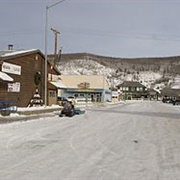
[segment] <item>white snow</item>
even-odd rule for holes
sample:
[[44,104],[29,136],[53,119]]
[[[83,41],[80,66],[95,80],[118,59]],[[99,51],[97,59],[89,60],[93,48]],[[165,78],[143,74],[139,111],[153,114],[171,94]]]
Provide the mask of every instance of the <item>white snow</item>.
[[48,118],[35,119],[32,121],[16,122],[7,124],[0,124],[0,179],[8,180],[17,179],[38,179],[47,180],[51,179],[55,180],[62,179],[66,180],[71,179],[94,179],[92,180],[100,179],[117,180],[115,179],[161,180],[170,179],[179,180],[180,174],[180,157],[179,153],[180,149],[179,135],[180,127],[179,120],[180,107],[175,108],[171,105],[158,102],[138,101],[128,102],[123,104],[106,108],[91,109],[84,114],[70,118],[65,117],[60,118],[54,113],[54,117]]
[[159,79],[163,76],[161,74],[150,71],[146,71],[148,72],[140,72],[139,77],[139,81],[141,82],[142,80],[142,84],[143,84],[149,88],[151,83],[155,82],[155,80]]
[[30,52],[36,51],[38,49],[31,49],[27,50],[21,50],[17,51],[9,52],[1,56],[4,57],[5,57],[17,55]]
[[174,82],[172,85],[172,88],[175,89],[180,89],[180,76],[176,76],[178,77],[175,77]]
[[90,60],[87,61],[83,59],[79,59],[74,61],[66,63],[66,65],[64,66],[60,66],[58,67],[61,73],[62,71],[63,73],[63,75],[75,75],[73,74],[80,75],[97,75],[95,74],[102,75],[107,75],[112,71],[114,71],[110,68],[107,68],[104,66],[94,61]]
[[18,107],[18,110],[19,112],[24,111],[34,111],[48,109],[52,109],[60,106],[58,105],[52,104],[54,105],[48,106],[41,106],[27,107]]
[[[62,67],[62,65],[58,67],[60,71],[63,75],[72,75],[76,74],[81,75],[79,74],[88,75],[104,75],[107,77],[109,85],[114,87],[118,85],[124,81],[138,81],[140,82],[148,88],[152,88],[154,87],[155,89],[159,88],[161,89],[165,87],[165,82],[157,83],[155,82],[158,80],[162,78],[163,76],[161,70],[160,72],[146,71],[139,71],[139,73],[131,72],[130,73],[121,71],[116,73],[117,69],[111,68],[104,66],[99,63],[92,60],[81,59],[77,59],[75,60],[67,62],[69,63],[64,63]],[[169,77],[170,79],[168,83],[172,82],[170,81],[175,77]]]
[[55,109],[59,110],[57,109],[60,109],[60,106],[55,104],[54,104],[50,106],[41,106],[27,107],[18,107],[17,109],[17,113],[13,113],[12,113],[8,116],[2,116],[0,113],[0,118],[3,117],[5,117],[7,119],[12,117],[16,117],[20,116],[18,117],[22,116],[25,117],[29,117],[29,115],[22,115],[18,114],[18,112],[35,112],[41,110]]

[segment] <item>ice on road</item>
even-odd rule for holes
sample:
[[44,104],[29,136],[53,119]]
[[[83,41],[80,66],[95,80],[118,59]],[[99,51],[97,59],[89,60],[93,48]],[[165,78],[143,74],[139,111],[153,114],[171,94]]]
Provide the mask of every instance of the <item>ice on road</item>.
[[174,107],[168,104],[164,104],[160,102],[151,102],[141,101],[139,102],[129,102],[122,104],[104,108],[90,109],[84,114],[70,118],[66,117],[60,118],[55,113],[54,117],[37,119],[0,125],[0,180],[180,180],[180,107]]

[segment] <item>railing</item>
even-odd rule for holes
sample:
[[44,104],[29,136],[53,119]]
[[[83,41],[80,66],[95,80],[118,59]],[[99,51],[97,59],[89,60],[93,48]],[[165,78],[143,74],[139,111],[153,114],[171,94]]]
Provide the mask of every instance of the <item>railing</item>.
[[17,102],[13,100],[0,100],[0,114],[3,116],[7,116],[11,114],[12,113],[18,112],[17,111]]

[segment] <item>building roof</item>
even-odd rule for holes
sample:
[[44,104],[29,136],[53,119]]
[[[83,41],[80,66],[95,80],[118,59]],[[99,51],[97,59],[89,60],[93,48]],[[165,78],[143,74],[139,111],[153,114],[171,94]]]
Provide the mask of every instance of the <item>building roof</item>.
[[67,88],[63,82],[61,81],[63,80],[60,80],[55,82],[51,81],[49,83],[58,88],[61,89]]
[[161,90],[161,95],[164,96],[172,97],[176,97],[180,96],[180,89],[179,89],[165,88]]
[[12,52],[12,50],[3,50],[5,51],[0,51],[0,56],[4,55],[4,54]]
[[15,58],[21,56],[27,55],[35,53],[39,53],[44,57],[43,53],[39,50],[37,49],[30,49],[28,50],[14,50],[0,51],[0,58],[3,59],[10,59]]
[[24,50],[12,51],[14,50],[4,51],[4,53],[0,56],[2,57],[15,56],[16,55],[23,54],[35,51],[37,51],[37,49],[32,49],[28,50]]
[[[4,63],[2,62],[9,59],[13,59],[19,57],[33,54],[38,53],[45,59],[45,56],[44,55],[40,50],[36,49],[30,49],[26,50],[12,50],[0,51],[0,64]],[[54,69],[59,75],[60,73],[56,66],[54,66]],[[49,60],[48,63],[50,64]]]
[[99,75],[61,75],[61,78],[64,84],[69,88],[81,88],[81,85],[83,85],[83,83],[87,83],[88,84],[88,88],[91,89],[109,89],[108,83],[107,82],[105,76]]
[[124,82],[120,84],[117,86],[118,88],[121,87],[146,87],[140,83],[136,81],[124,81]]

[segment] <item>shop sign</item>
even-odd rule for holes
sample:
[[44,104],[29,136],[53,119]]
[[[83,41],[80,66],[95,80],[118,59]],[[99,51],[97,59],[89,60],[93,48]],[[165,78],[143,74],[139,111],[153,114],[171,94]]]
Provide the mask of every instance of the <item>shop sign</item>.
[[86,82],[83,82],[77,85],[79,87],[77,88],[86,89],[90,87],[90,83]]
[[14,83],[8,83],[8,92],[20,92],[20,83],[18,82]]
[[21,75],[21,66],[20,66],[14,64],[3,62],[2,67],[2,71],[8,73],[14,74]]

